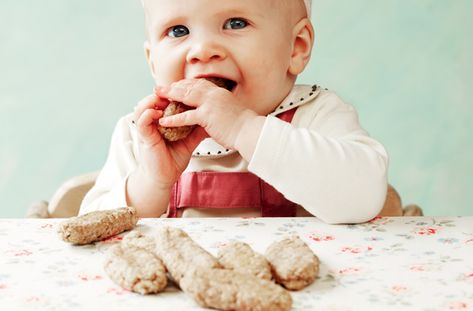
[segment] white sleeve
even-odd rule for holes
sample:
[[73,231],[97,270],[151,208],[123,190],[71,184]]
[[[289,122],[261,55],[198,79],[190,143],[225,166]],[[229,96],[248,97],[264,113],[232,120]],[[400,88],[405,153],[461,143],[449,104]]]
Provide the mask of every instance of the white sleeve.
[[79,213],[80,215],[92,211],[112,209],[127,206],[126,197],[126,183],[129,175],[137,166],[135,155],[133,151],[133,141],[129,123],[130,122],[128,115],[119,120],[115,128],[112,136],[111,143],[107,160],[98,177],[95,184],[92,188],[86,195],[82,201]]
[[313,215],[328,223],[356,223],[368,221],[377,215],[383,207],[387,189],[387,176],[388,156],[383,146],[367,134],[360,126],[357,113],[353,107],[344,103],[334,93],[322,92],[314,102],[299,107],[295,116],[299,121],[295,126],[274,117],[267,117],[254,153],[248,168],[279,191],[288,199],[300,205]]

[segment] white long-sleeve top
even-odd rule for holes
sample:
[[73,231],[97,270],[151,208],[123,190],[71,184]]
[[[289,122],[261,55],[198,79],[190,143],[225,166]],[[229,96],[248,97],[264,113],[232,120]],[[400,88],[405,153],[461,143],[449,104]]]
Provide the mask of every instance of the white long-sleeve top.
[[[242,158],[237,151],[225,149],[210,138],[204,140],[194,151],[186,172],[207,171],[238,172],[252,172],[270,184],[291,201],[299,205],[297,212],[298,216],[313,215],[328,223],[357,223],[367,221],[376,216],[382,208],[386,197],[388,156],[383,146],[368,135],[366,131],[360,126],[357,113],[351,105],[344,103],[335,93],[313,86],[300,85],[294,87],[290,94],[266,119],[252,158],[249,163]],[[80,214],[96,210],[111,209],[128,205],[126,201],[126,182],[129,174],[137,168],[138,139],[136,129],[132,123],[132,115],[128,114],[119,120],[113,133],[108,158],[93,187],[88,193],[81,204]],[[212,209],[188,207],[180,212],[181,217],[195,217],[260,216],[260,209]],[[291,123],[280,120],[275,115],[296,107],[298,108]]]

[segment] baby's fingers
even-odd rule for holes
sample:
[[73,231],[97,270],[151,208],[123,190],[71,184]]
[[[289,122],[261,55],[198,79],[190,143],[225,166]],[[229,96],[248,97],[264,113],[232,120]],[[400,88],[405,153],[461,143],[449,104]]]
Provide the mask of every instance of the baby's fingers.
[[161,136],[157,129],[156,121],[163,116],[163,110],[156,110],[153,108],[151,109],[146,109],[135,122],[140,138],[145,144],[154,145],[158,143],[162,140]]
[[193,125],[198,124],[200,120],[197,117],[197,111],[195,110],[187,110],[187,111],[179,113],[175,115],[164,117],[160,119],[159,118],[159,123],[161,126],[168,127],[172,127],[189,126]]
[[133,120],[136,122],[144,112],[148,109],[162,110],[163,109],[168,105],[168,101],[162,98],[157,97],[156,95],[152,94],[153,95],[149,95],[144,98],[139,102],[138,103],[134,109],[133,116]]
[[202,79],[193,79],[189,80],[181,80],[177,82],[171,84],[170,86],[158,87],[155,88],[155,93],[159,96],[183,103],[189,106],[194,107],[198,107],[205,101],[209,94],[213,92],[222,92],[227,90],[219,88],[212,83],[206,80]]

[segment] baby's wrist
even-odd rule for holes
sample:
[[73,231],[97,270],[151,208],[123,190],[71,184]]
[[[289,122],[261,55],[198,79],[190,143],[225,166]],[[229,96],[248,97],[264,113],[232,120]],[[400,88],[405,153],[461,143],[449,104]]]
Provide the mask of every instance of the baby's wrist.
[[160,217],[166,210],[171,192],[170,187],[168,191],[166,186],[161,185],[148,177],[142,174],[138,168],[128,177],[126,188],[126,196],[127,204],[136,208],[140,217]]
[[249,115],[241,124],[240,129],[236,137],[234,146],[239,152],[245,160],[250,161],[252,157],[263,126],[265,121],[265,117],[254,114],[255,115]]
[[165,182],[158,179],[152,174],[149,173],[146,169],[141,166],[139,166],[136,171],[132,174],[132,178],[144,189],[153,189],[153,191],[166,192],[170,192],[170,191],[174,184],[174,182]]

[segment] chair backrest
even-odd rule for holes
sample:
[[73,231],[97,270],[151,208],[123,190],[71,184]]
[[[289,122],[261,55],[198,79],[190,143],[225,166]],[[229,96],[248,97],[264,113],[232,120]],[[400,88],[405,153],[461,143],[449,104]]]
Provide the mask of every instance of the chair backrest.
[[87,192],[92,188],[99,173],[100,172],[96,171],[71,178],[62,184],[54,194],[48,205],[48,211],[49,217],[56,218],[64,218],[76,216],[78,215],[79,209],[82,201]]

